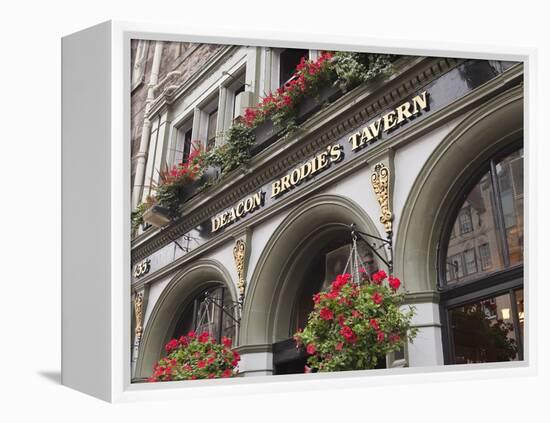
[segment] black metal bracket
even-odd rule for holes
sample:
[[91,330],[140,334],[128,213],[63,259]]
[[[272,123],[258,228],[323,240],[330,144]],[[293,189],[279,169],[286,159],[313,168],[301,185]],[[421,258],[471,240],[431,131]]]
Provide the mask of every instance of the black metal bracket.
[[189,253],[191,251],[190,246],[190,241],[194,241],[198,243],[197,238],[191,236],[186,234],[187,235],[183,235],[182,239],[187,242],[185,247],[183,247],[176,239],[172,239],[170,236],[169,238],[179,249],[185,253]]
[[[389,232],[386,239],[382,238],[378,236],[363,232],[358,230],[355,224],[353,222],[350,226],[351,230],[351,235],[353,240],[361,239],[367,246],[388,268],[390,275],[393,271],[393,241],[392,237],[393,233]],[[387,260],[378,252],[375,244],[371,244],[367,238],[371,238],[381,242],[388,247],[390,256],[389,260]]]
[[[225,306],[224,306],[223,302],[211,296],[209,292],[208,292],[204,294],[204,299],[207,304],[212,304],[218,308],[231,319],[234,323],[239,324],[240,322],[240,312],[238,318],[235,318],[231,313],[227,311]],[[234,306],[240,307],[241,305],[240,301],[235,302],[233,301],[230,303]]]

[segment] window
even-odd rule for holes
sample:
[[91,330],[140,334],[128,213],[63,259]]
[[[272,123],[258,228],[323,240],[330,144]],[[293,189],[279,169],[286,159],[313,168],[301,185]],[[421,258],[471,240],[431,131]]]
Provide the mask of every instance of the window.
[[233,302],[229,293],[225,287],[219,285],[215,285],[202,291],[189,302],[181,314],[173,333],[172,338],[178,338],[192,330],[198,333],[207,332],[215,339],[219,342],[223,336],[233,339],[235,335],[235,320],[231,317],[236,317],[237,304]]
[[295,71],[297,66],[303,58],[308,58],[309,54],[309,50],[301,49],[286,49],[280,53],[279,70],[279,86],[283,86],[287,82],[290,80]]
[[451,309],[449,314],[453,329],[452,334],[452,347],[453,363],[458,364],[465,364],[487,362],[497,362],[518,360],[520,356],[521,334],[519,328],[519,313],[514,311],[512,304],[515,295],[522,295],[522,289],[520,294],[513,293],[495,296],[471,302]]
[[207,136],[206,143],[206,149],[208,150],[212,149],[215,145],[216,141],[216,137],[217,131],[216,133],[217,126],[218,108],[211,112],[208,116]]
[[192,129],[188,129],[185,133],[184,135],[184,139],[183,150],[181,156],[181,161],[182,163],[187,161],[188,160],[191,149],[192,139]]
[[[442,314],[441,318],[446,341],[444,345],[446,363],[453,364],[523,360],[523,326],[524,320],[523,279],[523,151],[520,147],[511,153],[506,152],[490,160],[477,182],[460,200],[442,238],[443,249],[440,258],[439,282]],[[452,236],[457,225],[461,236]]]
[[244,109],[244,105],[242,100],[244,95],[245,89],[245,84],[243,83],[242,85],[238,86],[238,88],[234,91],[233,96],[233,103],[232,108],[233,112],[232,114],[232,118],[235,119],[239,116],[242,115]]
[[464,252],[464,258],[466,274],[469,275],[477,272],[477,265],[475,253],[475,251],[472,247],[472,249],[469,249]]
[[169,149],[168,153],[167,162],[170,167],[187,161],[193,148],[193,120],[191,117],[182,125],[177,128],[176,139]]
[[208,150],[215,146],[218,134],[222,129],[221,126],[218,131],[218,124],[219,96],[217,95],[212,96],[196,108],[194,118],[198,121],[195,126],[193,135],[194,139],[200,142],[202,148]]
[[484,270],[490,269],[492,265],[491,260],[491,253],[490,248],[488,243],[485,243],[479,246],[479,252],[481,269]]
[[473,227],[471,214],[469,206],[461,210],[459,214],[459,222],[460,234],[462,235],[473,231]]

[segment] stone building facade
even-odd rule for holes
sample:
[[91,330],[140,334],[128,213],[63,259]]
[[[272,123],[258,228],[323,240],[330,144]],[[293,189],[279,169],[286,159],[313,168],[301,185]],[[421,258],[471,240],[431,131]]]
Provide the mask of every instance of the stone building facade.
[[[217,336],[229,335],[242,357],[239,372],[245,376],[296,373],[303,370],[304,357],[293,346],[291,337],[311,308],[311,295],[342,271],[350,248],[350,224],[363,232],[392,241],[392,250],[380,243],[375,254],[364,244],[360,254],[375,269],[387,269],[383,257],[402,280],[407,303],[415,306],[418,337],[401,352],[387,357],[383,368],[523,360],[523,68],[521,63],[427,57],[400,57],[394,63],[394,73],[359,86],[322,104],[293,133],[257,150],[247,164],[191,198],[182,207],[181,217],[158,227],[139,227],[132,239],[133,344],[132,373],[134,382],[149,377],[168,340],[190,328],[207,330]],[[319,51],[248,46],[233,46],[138,40],[132,42],[132,207],[154,194],[160,171],[186,158],[188,141],[198,141],[206,148],[224,143],[224,132],[246,107],[255,105],[264,94],[279,87],[300,57],[318,58]],[[332,148],[342,152],[340,157],[308,181],[298,181],[297,169]],[[379,135],[363,143],[364,134],[389,121],[391,115],[400,120],[398,126],[387,123]],[[285,181],[289,189],[275,193],[277,182]],[[232,220],[228,217],[249,206],[248,212]],[[214,303],[223,304],[224,314]]]

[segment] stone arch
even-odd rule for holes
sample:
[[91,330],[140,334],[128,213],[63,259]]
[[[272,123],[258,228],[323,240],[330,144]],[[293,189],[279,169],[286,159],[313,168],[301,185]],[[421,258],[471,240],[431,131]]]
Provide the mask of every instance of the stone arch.
[[406,279],[407,289],[411,292],[434,292],[437,288],[437,250],[446,217],[454,200],[471,178],[497,151],[517,140],[523,133],[523,90],[521,86],[503,93],[470,113],[437,147],[427,160],[411,188],[401,215],[395,241],[395,266],[396,274]]
[[290,213],[273,234],[261,254],[250,281],[243,309],[240,332],[240,343],[245,346],[260,345],[267,347],[276,341],[289,337],[290,317],[297,291],[300,287],[293,284],[293,280],[299,280],[300,273],[305,271],[300,265],[302,257],[314,255],[318,246],[338,232],[349,231],[349,225],[354,222],[359,230],[380,236],[374,223],[360,206],[351,200],[341,196],[321,194],[310,198]]
[[168,284],[155,304],[145,327],[139,350],[139,354],[136,366],[135,378],[141,378],[150,376],[153,364],[162,356],[164,346],[171,334],[182,310],[200,291],[217,284],[223,284],[229,291],[233,301],[237,301],[238,297],[235,286],[228,271],[220,262],[210,259],[200,259],[191,263],[176,274]]

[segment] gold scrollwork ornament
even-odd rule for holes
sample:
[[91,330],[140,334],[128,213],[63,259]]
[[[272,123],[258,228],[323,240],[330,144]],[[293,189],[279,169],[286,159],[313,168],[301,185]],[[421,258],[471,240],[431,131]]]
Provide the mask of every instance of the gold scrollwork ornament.
[[135,331],[136,342],[138,342],[138,344],[143,332],[142,322],[143,324],[143,302],[144,296],[143,292],[137,293],[134,298],[134,302],[135,322],[136,322]]
[[241,298],[244,297],[245,287],[246,287],[245,270],[245,264],[246,244],[244,240],[238,239],[235,243],[233,250],[233,253],[238,277],[238,281],[237,285]]
[[371,176],[371,181],[381,210],[380,221],[384,226],[386,233],[392,233],[392,225],[393,215],[390,208],[389,191],[389,181],[390,173],[388,168],[382,163],[375,164],[374,170]]

